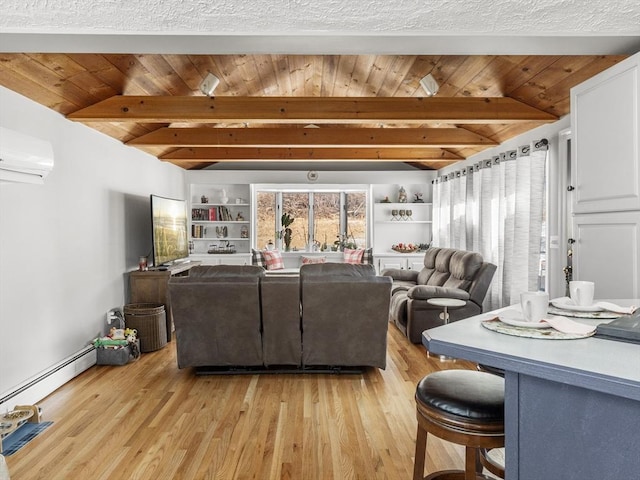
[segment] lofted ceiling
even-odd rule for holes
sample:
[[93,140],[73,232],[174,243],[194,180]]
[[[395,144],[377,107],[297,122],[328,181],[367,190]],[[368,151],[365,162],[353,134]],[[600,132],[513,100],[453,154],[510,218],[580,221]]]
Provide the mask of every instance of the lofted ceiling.
[[[420,169],[439,169],[569,113],[570,88],[621,61],[626,55],[279,55],[274,54],[226,55],[59,53],[0,53],[0,85],[129,145],[187,169],[201,169],[220,162],[305,162],[330,161],[403,162]],[[214,98],[205,97],[198,87],[209,71],[221,79]],[[441,87],[436,97],[426,97],[418,81],[431,72]]]

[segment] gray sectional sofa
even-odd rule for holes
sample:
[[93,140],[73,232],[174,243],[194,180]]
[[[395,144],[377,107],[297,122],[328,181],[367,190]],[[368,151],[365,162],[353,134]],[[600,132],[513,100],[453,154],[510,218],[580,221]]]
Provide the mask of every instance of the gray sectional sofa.
[[299,276],[267,275],[263,267],[223,265],[193,267],[188,277],[171,277],[168,285],[175,330],[179,368],[192,367],[216,367],[221,368],[250,367],[267,368],[285,367],[300,369],[320,367],[386,367],[386,341],[392,279],[376,275],[373,265],[328,263],[302,265]]

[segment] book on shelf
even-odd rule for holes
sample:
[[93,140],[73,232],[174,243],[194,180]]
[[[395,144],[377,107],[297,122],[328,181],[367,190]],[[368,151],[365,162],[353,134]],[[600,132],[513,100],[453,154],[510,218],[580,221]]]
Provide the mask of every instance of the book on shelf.
[[201,225],[193,224],[191,227],[191,234],[192,238],[204,238],[206,232],[204,227]]

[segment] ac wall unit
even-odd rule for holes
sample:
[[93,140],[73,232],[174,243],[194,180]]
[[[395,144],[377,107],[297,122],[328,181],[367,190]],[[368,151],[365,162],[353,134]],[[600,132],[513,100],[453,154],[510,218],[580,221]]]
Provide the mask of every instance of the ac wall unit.
[[0,182],[13,182],[42,184],[54,165],[53,149],[51,143],[20,132],[0,127]]

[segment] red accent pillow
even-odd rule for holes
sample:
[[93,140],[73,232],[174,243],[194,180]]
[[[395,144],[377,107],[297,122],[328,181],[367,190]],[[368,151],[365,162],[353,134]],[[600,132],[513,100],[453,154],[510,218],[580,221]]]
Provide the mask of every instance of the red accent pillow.
[[262,253],[265,260],[266,268],[268,270],[273,270],[284,269],[284,264],[282,256],[280,251],[274,250],[269,251],[265,249]]
[[343,252],[344,256],[344,263],[358,264],[362,263],[362,258],[364,253],[364,249],[360,248],[354,250],[345,248]]

